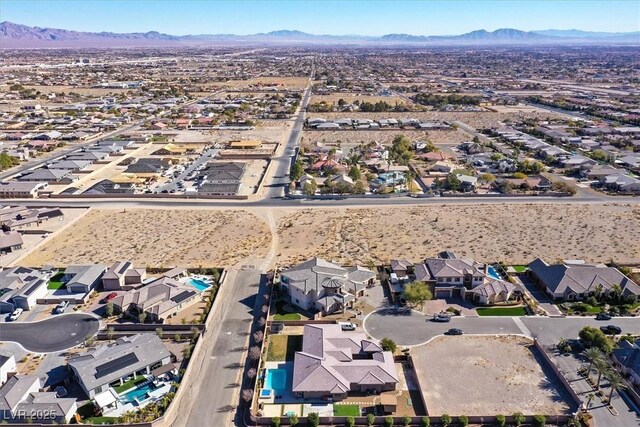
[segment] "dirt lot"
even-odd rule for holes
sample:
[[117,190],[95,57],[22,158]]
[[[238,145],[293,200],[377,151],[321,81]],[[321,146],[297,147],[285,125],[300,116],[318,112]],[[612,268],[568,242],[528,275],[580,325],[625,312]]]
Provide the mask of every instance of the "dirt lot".
[[340,99],[342,99],[348,103],[352,103],[355,101],[374,103],[381,101],[385,102],[391,105],[400,104],[413,105],[414,102],[398,96],[387,96],[365,95],[354,93],[333,93],[335,94],[323,95],[312,95],[309,104],[319,103],[324,101],[330,104],[337,104]]
[[414,357],[429,415],[456,414],[480,414],[484,415],[509,414],[520,411],[526,414],[564,414],[570,410],[565,391],[554,386],[556,380],[543,369],[530,348],[530,341],[521,337],[461,337],[441,337],[416,350]]
[[460,130],[453,129],[449,130],[428,131],[408,130],[394,130],[376,131],[372,130],[350,131],[307,131],[303,133],[302,140],[303,145],[310,145],[316,142],[321,142],[328,145],[333,145],[339,142],[357,144],[362,143],[366,144],[373,141],[383,144],[390,144],[397,135],[402,134],[406,136],[412,141],[430,141],[435,144],[449,144],[458,145],[472,139],[468,134]]
[[130,260],[139,266],[227,267],[252,254],[260,255],[266,253],[271,239],[266,225],[255,216],[243,210],[221,210],[129,209],[123,210],[106,209],[91,211],[83,218],[21,261],[21,265],[38,266],[47,264],[64,265],[75,263],[110,263],[121,259]]
[[588,261],[608,262],[612,258],[620,263],[640,262],[640,205],[625,204],[589,205],[499,204],[433,205],[415,207],[332,209],[305,209],[293,211],[280,210],[278,263],[288,265],[316,256],[347,263],[388,262],[391,258],[423,259],[446,249],[487,262],[501,260],[510,263],[528,263],[536,257],[544,257],[549,263],[560,259],[584,259]]
[[223,84],[226,87],[238,89],[248,88],[252,86],[261,86],[280,85],[280,89],[294,89],[303,90],[307,85],[308,81],[308,77],[298,77],[290,76],[284,77],[278,76],[280,77],[258,77],[245,80],[230,80]]
[[506,120],[517,121],[529,118],[537,118],[545,120],[548,118],[567,118],[564,115],[547,111],[534,113],[535,112],[488,112],[412,112],[398,113],[394,112],[376,113],[308,113],[307,117],[316,117],[328,119],[338,119],[348,117],[353,119],[364,118],[362,119],[403,118],[414,118],[423,121],[444,121],[448,122],[461,121],[469,125],[478,129],[496,126],[501,122]]

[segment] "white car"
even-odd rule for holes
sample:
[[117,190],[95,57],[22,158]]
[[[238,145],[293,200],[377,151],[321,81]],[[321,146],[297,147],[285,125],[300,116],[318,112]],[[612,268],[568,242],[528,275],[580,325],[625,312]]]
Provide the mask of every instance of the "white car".
[[356,329],[356,325],[350,322],[339,322],[339,326],[340,325],[342,330],[345,331],[355,331]]
[[17,309],[13,311],[9,317],[10,322],[11,321],[14,321],[18,319],[21,314],[22,314],[23,310],[22,308],[17,308]]
[[60,314],[64,313],[69,304],[69,301],[63,301],[57,305],[54,310],[55,315],[56,314]]

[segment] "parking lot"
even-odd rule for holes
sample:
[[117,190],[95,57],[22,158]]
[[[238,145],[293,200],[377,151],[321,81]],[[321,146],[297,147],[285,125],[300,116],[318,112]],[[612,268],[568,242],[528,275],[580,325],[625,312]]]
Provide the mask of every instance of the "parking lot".
[[531,345],[531,341],[522,337],[494,337],[449,336],[438,338],[426,345],[413,349],[412,354],[429,415],[456,414],[482,414],[486,415],[511,414],[518,411],[527,414],[564,414],[572,411],[569,398],[557,379],[547,367],[543,367],[540,357]]

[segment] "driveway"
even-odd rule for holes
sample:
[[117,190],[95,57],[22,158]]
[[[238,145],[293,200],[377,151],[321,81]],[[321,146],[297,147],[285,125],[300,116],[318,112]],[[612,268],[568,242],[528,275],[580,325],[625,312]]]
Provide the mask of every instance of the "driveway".
[[520,286],[524,288],[538,303],[540,308],[544,310],[550,316],[555,317],[559,317],[563,316],[562,312],[558,308],[550,299],[545,292],[544,292],[533,283],[530,278],[523,276],[517,276],[516,280]]
[[88,337],[92,337],[98,332],[100,324],[99,319],[91,315],[80,313],[58,315],[39,322],[24,322],[4,323],[0,324],[0,340],[16,342],[29,351],[39,353],[48,353],[60,351],[79,345]]

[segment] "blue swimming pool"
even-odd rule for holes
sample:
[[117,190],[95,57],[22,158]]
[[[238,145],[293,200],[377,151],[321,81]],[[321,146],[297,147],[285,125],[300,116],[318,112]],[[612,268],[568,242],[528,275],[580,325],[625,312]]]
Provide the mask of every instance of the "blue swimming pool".
[[149,397],[147,393],[155,388],[152,383],[150,383],[135,389],[124,394],[120,396],[120,400],[124,403],[131,403],[135,402],[136,397],[138,401],[144,401]]
[[268,369],[266,375],[264,386],[265,389],[280,390],[284,390],[286,387],[286,383],[287,373],[286,369]]
[[498,280],[500,280],[502,279],[498,272],[497,272],[493,266],[488,266],[487,271],[488,276]]
[[197,289],[197,290],[201,292],[209,288],[210,284],[202,280],[193,278],[189,278],[188,282],[187,283],[191,286]]

